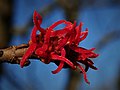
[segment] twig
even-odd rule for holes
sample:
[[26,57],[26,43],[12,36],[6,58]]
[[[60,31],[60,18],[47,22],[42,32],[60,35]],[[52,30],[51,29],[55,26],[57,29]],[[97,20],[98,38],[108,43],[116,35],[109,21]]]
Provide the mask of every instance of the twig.
[[[22,57],[28,48],[29,45],[27,44],[20,44],[22,45],[15,46],[11,46],[7,48],[3,49],[0,49],[0,63],[8,63],[15,64],[19,64]],[[32,59],[38,59],[37,56],[33,55],[29,58]],[[28,66],[30,63],[29,59],[25,64],[25,66]]]
[[97,52],[104,48],[106,46],[113,41],[115,41],[119,39],[120,39],[120,31],[118,30],[113,30],[113,31],[107,34],[106,33],[104,37],[103,35],[103,38],[97,43],[95,47],[98,49],[96,50]]

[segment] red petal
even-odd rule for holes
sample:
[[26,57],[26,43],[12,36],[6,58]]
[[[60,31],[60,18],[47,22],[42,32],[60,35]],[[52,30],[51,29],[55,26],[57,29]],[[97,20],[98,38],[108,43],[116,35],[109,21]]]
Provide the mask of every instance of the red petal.
[[33,21],[34,23],[43,35],[44,33],[45,35],[45,30],[42,28],[40,26],[42,22],[42,18],[39,14],[39,13],[36,12],[38,11],[34,11],[33,17]]
[[71,47],[73,46],[69,47],[76,52],[81,53],[79,54],[84,53],[88,52],[88,50],[81,47]]
[[[60,72],[64,65],[64,62],[62,61],[61,60],[60,64],[56,70],[52,71],[53,74],[55,74],[59,72]],[[61,56],[65,57],[66,53],[65,49],[63,49],[65,48],[61,49]]]
[[89,51],[93,51],[97,48],[92,48],[90,49],[89,50]]
[[52,29],[47,29],[44,39],[44,43],[47,43],[48,45],[49,42]]
[[61,56],[65,57],[66,53],[65,49],[63,47],[61,50]]
[[72,26],[71,31],[69,31],[70,33],[70,37],[68,41],[69,41],[69,45],[70,44],[75,41],[76,33],[75,29],[76,23],[76,21],[74,21],[74,24]]
[[76,29],[75,27],[76,32],[75,43],[78,44],[79,42],[79,40],[82,28],[83,24],[81,21],[78,27],[77,25]]
[[45,49],[41,47],[36,49],[35,54],[39,56],[39,57],[43,57],[46,58],[47,54],[45,53]]
[[71,42],[67,40],[70,38],[71,33],[72,29],[71,30],[71,31],[68,32],[63,39],[60,40],[57,47],[56,48],[57,50],[63,47],[69,42],[69,43]]
[[29,47],[28,49],[23,56],[21,61],[20,62],[20,66],[23,67],[25,62],[26,62],[27,58],[32,55],[32,54],[35,50],[37,45],[35,44],[37,43],[32,43]]
[[84,79],[86,83],[90,84],[90,83],[87,78],[86,73],[84,69],[81,65],[77,63],[78,68],[79,67],[83,74],[84,75]]
[[69,28],[65,28],[63,29],[57,30],[53,32],[51,32],[51,35],[52,37],[57,36],[60,38],[60,37],[64,37],[66,34],[67,32],[68,34]]
[[70,31],[72,28],[72,23],[64,20],[59,20],[61,21],[56,22],[48,28],[53,29],[54,28],[58,25],[64,23],[67,25],[62,29],[52,32],[51,34],[52,38],[54,36],[58,36],[60,39],[60,37],[64,37],[69,31],[70,33]]
[[32,42],[36,43],[37,41],[37,36],[36,38],[37,34],[36,36],[37,28],[35,25],[32,30],[31,37]]
[[88,33],[88,28],[85,28],[87,29],[83,32],[81,34],[82,37],[79,38],[79,42],[83,40],[87,37]]
[[52,29],[47,29],[46,33],[44,37],[44,42],[42,47],[44,50],[45,52],[47,50],[49,45],[50,39],[50,37]]
[[41,24],[42,22],[42,18],[36,10],[35,9],[33,16],[33,20],[34,24]]
[[67,25],[65,28],[70,25],[72,25],[72,23],[65,20],[60,20],[56,22],[49,27],[51,29],[55,28],[57,25],[64,23]]
[[63,48],[66,44],[68,40],[68,38],[63,38],[65,39],[60,40],[58,46],[57,45],[56,50]]
[[100,55],[93,52],[92,52],[87,56],[90,58],[95,58],[99,56]]
[[61,61],[60,64],[56,70],[52,71],[53,74],[55,74],[61,71],[64,65],[64,63],[65,62]]
[[56,60],[64,61],[66,63],[72,68],[75,69],[74,65],[71,61],[66,58],[55,54],[51,54],[51,59]]

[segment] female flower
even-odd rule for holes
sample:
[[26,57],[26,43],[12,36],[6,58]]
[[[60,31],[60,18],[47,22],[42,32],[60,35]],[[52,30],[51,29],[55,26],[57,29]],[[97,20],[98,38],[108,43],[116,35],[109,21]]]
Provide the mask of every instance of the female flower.
[[[34,26],[32,30],[31,37],[29,43],[29,47],[25,54],[24,55],[20,63],[21,67],[25,66],[24,65],[24,64],[29,57],[30,56],[34,53],[37,57],[41,59],[41,61],[45,63],[45,64],[49,64],[50,62],[54,62],[59,67],[51,73],[55,74],[61,71],[62,68],[66,68],[66,67],[70,68],[74,70],[78,68],[77,67],[80,69],[84,76],[85,81],[89,84],[89,81],[87,80],[86,71],[90,68],[97,70],[98,69],[94,66],[93,65],[94,63],[89,59],[92,58],[97,58],[95,57],[99,56],[92,51],[96,49],[94,48],[88,49],[82,48],[84,47],[79,47],[79,43],[83,40],[85,39],[88,34],[88,29],[82,32],[82,25],[84,24],[80,23],[77,27],[75,22],[72,24],[71,22],[64,20],[60,20],[56,22],[50,26],[48,28],[44,29],[40,26],[42,22],[42,18],[35,10],[33,17]],[[54,28],[61,24],[65,24],[66,26],[62,29],[58,30],[54,30]],[[84,64],[85,65],[85,69],[82,67],[80,63]],[[38,34],[37,32],[39,31],[40,33]]]

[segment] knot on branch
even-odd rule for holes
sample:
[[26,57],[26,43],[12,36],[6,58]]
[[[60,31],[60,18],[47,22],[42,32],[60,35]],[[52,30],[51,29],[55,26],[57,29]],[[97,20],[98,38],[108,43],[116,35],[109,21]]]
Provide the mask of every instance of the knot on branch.
[[0,54],[0,58],[3,54],[3,51],[1,49]]

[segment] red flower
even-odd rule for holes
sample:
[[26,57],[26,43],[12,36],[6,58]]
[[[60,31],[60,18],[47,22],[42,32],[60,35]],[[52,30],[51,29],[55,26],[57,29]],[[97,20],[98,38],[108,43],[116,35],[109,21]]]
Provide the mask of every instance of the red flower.
[[[79,70],[80,69],[84,76],[85,81],[89,84],[89,81],[87,80],[86,71],[90,68],[97,70],[98,69],[94,66],[93,65],[94,63],[89,59],[92,58],[97,58],[95,57],[99,56],[92,51],[96,49],[95,48],[89,49],[90,50],[80,47],[79,48],[79,43],[83,40],[85,39],[88,34],[88,29],[87,29],[84,31],[83,32],[81,31],[82,27],[83,24],[81,22],[77,27],[75,21],[73,25],[71,22],[65,20],[61,20],[56,22],[49,27],[45,29],[44,29],[41,27],[40,26],[42,22],[42,18],[35,10],[33,17],[34,26],[32,31],[31,38],[29,43],[29,47],[25,54],[24,55],[20,63],[21,67],[23,67],[25,62],[26,62],[27,58],[33,54],[33,53],[37,55],[41,60],[43,62],[46,64],[50,64],[48,63],[53,62],[59,67],[51,73],[55,74],[61,71],[62,68],[68,67],[75,70],[78,65]],[[63,29],[57,30],[55,32],[54,28],[59,25],[64,23],[66,25]],[[82,67],[80,63],[84,64],[86,66],[85,69]],[[41,33],[37,34],[38,30]]]

